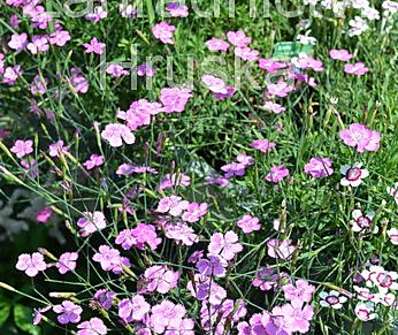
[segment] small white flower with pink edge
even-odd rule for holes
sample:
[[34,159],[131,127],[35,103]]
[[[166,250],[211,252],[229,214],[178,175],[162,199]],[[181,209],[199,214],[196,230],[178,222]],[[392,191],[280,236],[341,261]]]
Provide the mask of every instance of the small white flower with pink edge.
[[389,195],[390,195],[394,198],[396,203],[398,204],[398,182],[396,183],[391,187],[387,187],[387,191]]
[[345,176],[340,180],[341,185],[346,186],[357,187],[362,183],[363,179],[369,176],[369,173],[367,169],[363,168],[362,167],[362,163],[356,163],[353,165],[345,165],[341,167],[340,172]]
[[391,229],[387,231],[388,237],[389,235],[390,240],[393,245],[398,245],[398,229],[396,228],[391,228]]
[[331,290],[330,292],[326,292],[324,291],[319,293],[319,297],[323,300],[320,301],[320,305],[324,307],[329,307],[335,309],[340,309],[342,308],[344,303],[347,302],[348,298],[344,295],[340,294],[339,292],[335,290]]
[[375,312],[374,311],[374,305],[370,303],[358,303],[355,308],[355,313],[358,318],[362,321],[369,321],[375,319],[377,316]]
[[352,216],[353,220],[350,221],[352,228],[353,232],[361,232],[363,233],[368,232],[377,233],[378,231],[378,227],[374,225],[373,224],[373,219],[375,215],[376,214],[372,211],[365,213],[363,213],[361,209],[356,209],[352,211]]
[[398,273],[393,271],[386,271],[383,267],[379,266],[370,266],[369,270],[365,270],[361,273],[362,277],[366,279],[366,286],[371,287],[377,286],[380,292],[385,292],[385,293],[389,290],[398,290],[398,284],[396,280],[398,279]]

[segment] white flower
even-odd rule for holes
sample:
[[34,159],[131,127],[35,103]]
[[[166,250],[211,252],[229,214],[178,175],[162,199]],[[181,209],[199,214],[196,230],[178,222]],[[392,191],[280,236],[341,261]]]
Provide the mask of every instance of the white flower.
[[362,16],[366,17],[367,19],[372,21],[375,20],[379,20],[380,18],[380,16],[379,11],[374,8],[370,7],[365,7],[367,8],[363,8],[361,14],[362,12]]
[[363,321],[369,321],[375,319],[377,316],[375,312],[374,314],[374,305],[370,303],[358,303],[355,308],[355,313],[358,318]]
[[353,287],[356,293],[357,293],[357,297],[359,300],[366,301],[370,302],[375,300],[375,294],[370,292],[370,290],[369,289],[365,287],[361,287],[354,285]]
[[389,235],[390,240],[393,245],[398,245],[398,229],[396,228],[391,228],[391,229],[387,231],[388,237]]
[[367,30],[368,30],[369,27],[366,21],[362,18],[358,16],[357,16],[353,18],[355,19],[350,20],[349,23],[350,28],[348,31],[348,35],[352,37],[353,36],[358,36],[360,35]]
[[368,177],[369,173],[367,169],[361,169],[362,165],[361,163],[356,163],[352,166],[348,165],[341,166],[340,172],[345,176],[340,180],[341,185],[346,186],[350,186],[355,187],[359,186],[362,182],[362,179]]
[[324,291],[319,294],[319,295],[322,300],[320,301],[320,305],[324,307],[330,307],[334,309],[340,309],[343,307],[343,303],[344,303],[349,299],[345,296],[340,294],[338,291],[333,290],[328,293]]
[[360,274],[365,278],[367,287],[372,287],[376,286],[381,293],[387,293],[388,290],[398,290],[398,284],[396,281],[398,278],[398,273],[391,271],[386,271],[383,267],[379,266],[370,266],[369,270],[365,270]]
[[375,213],[372,211],[365,214],[359,209],[357,209],[352,211],[352,216],[354,218],[350,222],[352,226],[352,230],[355,232],[362,232],[371,231],[372,233],[376,233],[378,232],[378,228],[377,226],[373,226],[373,220]]
[[396,183],[391,187],[387,187],[387,190],[388,194],[392,196],[395,200],[398,205],[398,182]]

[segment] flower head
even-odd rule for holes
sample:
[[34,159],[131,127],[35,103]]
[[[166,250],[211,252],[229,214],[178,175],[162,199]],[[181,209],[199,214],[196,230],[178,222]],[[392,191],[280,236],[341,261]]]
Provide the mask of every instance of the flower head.
[[14,144],[14,146],[9,150],[12,152],[19,158],[22,158],[29,154],[33,152],[33,141],[31,140],[27,140],[25,141],[21,140],[17,140]]
[[329,52],[329,54],[330,58],[341,61],[346,62],[350,60],[350,59],[354,56],[345,49],[331,49]]
[[106,335],[108,331],[108,330],[103,321],[96,317],[92,317],[89,321],[85,321],[81,323],[76,327],[80,330],[78,330],[77,335]]
[[19,255],[17,264],[16,265],[16,269],[21,270],[19,271],[24,271],[26,275],[30,277],[34,277],[41,271],[42,271],[46,270],[47,266],[47,265],[44,260],[44,258],[42,254],[37,252],[32,253],[31,255],[27,254],[23,254]]
[[169,113],[177,112],[179,113],[183,112],[188,101],[192,95],[191,90],[184,88],[179,88],[175,87],[173,88],[163,88],[160,93],[160,100],[164,107],[164,112]]
[[80,316],[83,311],[81,307],[68,300],[64,300],[62,303],[53,307],[53,311],[58,314],[57,318],[58,322],[62,325],[65,325],[69,323],[74,323],[74,324],[78,323],[81,319],[81,316]]
[[127,144],[133,144],[135,141],[135,137],[133,133],[131,131],[126,125],[115,123],[111,124],[106,125],[105,129],[101,132],[101,137],[107,141],[112,147],[118,147],[122,146],[124,141]]
[[354,64],[346,64],[344,67],[344,71],[345,73],[357,76],[361,76],[367,73],[369,70],[365,65],[365,64],[361,62],[358,62]]
[[84,212],[84,217],[79,218],[77,222],[77,226],[80,228],[79,232],[80,236],[85,237],[86,237],[92,234],[97,231],[101,230],[105,228],[107,223],[105,217],[103,213],[99,211],[94,211],[93,213],[89,212]]
[[265,180],[272,183],[278,183],[282,181],[283,179],[289,175],[289,170],[283,165],[279,165],[277,166],[273,166],[268,174],[266,175]]
[[323,307],[329,307],[335,309],[340,309],[342,308],[344,303],[347,302],[348,298],[344,295],[340,294],[338,291],[332,290],[328,292],[323,291],[319,293],[319,297],[321,298],[320,305]]
[[311,158],[309,162],[304,166],[304,169],[305,173],[310,175],[314,178],[321,178],[326,177],[332,175],[334,171],[332,167],[332,160],[328,158],[318,157],[313,157],[315,158]]
[[134,295],[131,299],[127,298],[120,301],[118,305],[118,315],[124,322],[129,323],[133,321],[141,321],[150,310],[150,305],[146,302],[144,297],[140,295]]
[[76,262],[78,258],[78,253],[76,252],[66,252],[61,255],[58,260],[56,264],[56,266],[60,274],[64,274],[70,271],[74,271],[76,267]]
[[379,132],[372,130],[368,128],[364,125],[358,123],[354,123],[347,128],[340,131],[339,135],[346,145],[356,148],[357,152],[362,153],[365,151],[377,151],[380,146],[380,140],[381,136]]
[[362,182],[364,178],[368,177],[369,173],[367,169],[363,169],[361,163],[355,163],[355,164],[351,166],[349,165],[345,165],[341,167],[340,172],[345,176],[340,180],[341,185],[346,186],[358,187]]
[[237,224],[239,228],[241,228],[244,233],[247,234],[251,233],[251,232],[260,230],[261,228],[260,220],[256,217],[254,217],[248,214],[245,214],[242,218],[237,221]]
[[352,216],[353,220],[351,220],[352,230],[355,232],[368,232],[377,233],[378,231],[378,227],[374,225],[373,224],[373,219],[376,213],[372,212],[364,213],[360,209],[356,209],[352,211]]
[[166,22],[161,22],[157,24],[152,28],[152,32],[155,38],[159,40],[164,44],[174,44],[173,36],[176,29],[174,25],[171,25]]
[[208,250],[211,255],[217,255],[228,261],[233,259],[235,256],[237,254],[243,250],[243,248],[239,241],[237,234],[232,231],[228,231],[224,236],[222,233],[215,233],[211,236],[210,243],[208,246]]

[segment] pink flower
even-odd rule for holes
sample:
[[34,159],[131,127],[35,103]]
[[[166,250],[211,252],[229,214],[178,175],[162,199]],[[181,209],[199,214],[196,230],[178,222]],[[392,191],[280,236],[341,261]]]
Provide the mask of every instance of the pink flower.
[[354,123],[347,128],[340,131],[339,135],[346,145],[356,148],[357,152],[362,153],[365,151],[376,151],[379,149],[381,136],[379,132],[371,130],[364,125],[358,123]]
[[60,140],[50,145],[49,146],[49,153],[50,157],[58,157],[68,152],[68,147],[64,146],[64,141]]
[[57,318],[58,322],[62,325],[65,325],[71,323],[77,323],[81,320],[81,316],[80,316],[83,311],[81,307],[79,305],[75,304],[71,301],[68,300],[64,300],[61,304],[53,306],[53,311],[58,314]]
[[88,89],[89,89],[89,85],[87,80],[79,68],[72,68],[70,72],[71,73],[71,77],[69,78],[69,82],[73,90],[76,94],[82,93],[83,94],[87,93]]
[[239,30],[235,32],[233,31],[229,31],[227,34],[227,38],[230,43],[235,46],[239,48],[243,48],[248,46],[251,42],[251,38],[247,36],[246,35],[243,31]]
[[188,8],[186,5],[180,4],[176,2],[171,2],[166,5],[166,11],[173,17],[186,17],[190,14],[188,12]]
[[53,215],[53,211],[51,207],[45,207],[42,209],[37,213],[35,218],[37,222],[42,223],[47,223],[52,216]]
[[95,37],[94,37],[89,41],[91,42],[87,43],[83,44],[83,45],[85,49],[85,53],[96,53],[94,54],[100,55],[105,51],[106,45],[107,44],[102,43]]
[[30,87],[30,90],[33,95],[42,95],[46,93],[47,89],[47,80],[40,75],[36,75],[33,80]]
[[200,274],[204,276],[211,277],[211,276],[220,277],[224,277],[226,272],[224,268],[228,265],[227,264],[224,260],[216,256],[209,256],[209,259],[206,259],[202,258],[197,262],[196,267]]
[[97,291],[96,292],[93,298],[93,301],[101,307],[107,310],[108,310],[112,307],[113,303],[116,293],[112,291],[110,291],[106,289],[101,289]]
[[344,67],[344,71],[345,73],[350,74],[357,76],[361,76],[367,73],[369,69],[367,68],[363,62],[358,62],[354,64],[346,64]]
[[296,249],[296,247],[291,244],[291,240],[284,240],[272,239],[267,242],[268,252],[268,256],[272,258],[279,259],[284,259],[282,260],[290,259],[292,255]]
[[16,33],[12,35],[10,40],[8,43],[8,45],[10,48],[18,51],[24,49],[28,43],[27,40],[28,37],[26,33],[24,33],[18,34]]
[[286,278],[287,275],[283,272],[279,273],[276,269],[269,267],[262,267],[256,272],[256,276],[252,281],[252,285],[259,288],[263,291],[269,291],[269,290],[277,288],[282,279]]
[[316,157],[312,158],[311,158],[309,162],[304,166],[304,169],[305,173],[310,175],[314,178],[321,178],[326,177],[332,175],[334,171],[332,167],[332,160],[328,158]]
[[81,323],[76,327],[80,330],[78,330],[77,335],[106,335],[108,331],[108,330],[103,321],[96,317],[92,317],[89,321],[85,321]]
[[277,166],[273,166],[268,174],[266,175],[265,180],[272,183],[278,183],[282,181],[283,179],[289,175],[289,170],[283,165],[279,165]]
[[215,52],[222,51],[220,52],[225,52],[228,50],[229,46],[230,45],[226,42],[220,39],[216,38],[213,37],[213,38],[207,41],[206,44],[207,48],[211,51]]
[[276,61],[272,59],[265,59],[261,58],[260,60],[259,58],[259,67],[264,70],[265,70],[270,73],[275,73],[278,71],[287,67],[287,64],[283,62]]
[[298,58],[295,64],[298,68],[305,69],[311,69],[315,71],[316,72],[321,72],[324,70],[323,65],[323,63],[319,60],[317,60],[309,56],[306,56]]
[[160,303],[152,307],[152,314],[150,318],[150,323],[151,327],[156,334],[171,334],[192,335],[194,334],[193,330],[194,324],[192,320],[184,318],[186,313],[184,306],[180,304],[175,304],[168,300],[164,300]]
[[252,49],[248,47],[237,47],[234,52],[236,56],[246,61],[255,61],[257,60],[259,56],[259,52],[256,50]]
[[180,186],[184,186],[185,187],[190,185],[190,181],[191,181],[190,177],[182,173],[175,173],[173,174],[166,174],[162,180],[161,181],[159,186],[159,190],[163,190]]
[[302,308],[302,306],[296,307],[291,304],[287,304],[275,307],[272,311],[272,315],[276,316],[283,317],[284,327],[290,330],[290,332],[294,332],[307,333],[310,328],[310,322],[312,319],[314,314],[313,309],[311,305],[306,305]]
[[92,234],[97,231],[99,231],[105,228],[106,228],[106,221],[105,217],[103,213],[99,211],[94,211],[93,213],[89,212],[84,212],[84,217],[79,218],[77,222],[77,226],[80,228],[79,232],[80,236],[85,237],[86,237]]
[[315,288],[314,286],[309,284],[306,280],[298,279],[294,285],[290,283],[282,287],[283,293],[284,291],[284,296],[286,300],[291,302],[293,306],[297,307],[301,307],[305,303],[310,303],[312,299]]
[[369,173],[367,169],[362,169],[362,164],[360,163],[355,163],[353,166],[347,165],[342,166],[340,170],[341,174],[345,175],[344,176],[340,181],[341,185],[346,186],[358,187],[362,182],[364,178],[368,177]]
[[207,203],[200,203],[192,202],[194,203],[190,203],[186,208],[185,211],[182,216],[182,220],[186,222],[193,223],[199,221],[203,216],[207,214],[207,211],[208,207]]
[[285,97],[291,92],[294,91],[294,87],[285,82],[282,81],[275,84],[270,83],[270,84],[267,85],[267,91],[270,96]]
[[155,38],[159,40],[164,44],[174,44],[173,36],[176,29],[174,25],[171,25],[166,22],[161,22],[157,24],[152,28],[152,32]]
[[141,321],[150,310],[150,305],[146,302],[144,297],[140,295],[134,295],[131,299],[127,298],[120,301],[118,305],[118,315],[125,323],[129,323],[133,321]]
[[76,252],[67,252],[62,254],[56,264],[56,266],[60,274],[64,274],[70,271],[74,271],[76,267],[76,262],[78,258],[78,253]]
[[157,246],[161,243],[161,238],[158,238],[156,231],[154,226],[141,223],[134,229],[125,229],[120,232],[117,236],[115,242],[116,244],[121,245],[124,250],[128,250],[133,246],[144,251],[146,243],[149,246],[151,250],[156,250]]
[[224,236],[222,233],[215,233],[211,236],[210,243],[208,246],[208,252],[212,255],[217,256],[217,255],[228,261],[233,259],[235,256],[237,254],[243,250],[243,248],[239,241],[237,234],[232,231],[228,231]]
[[108,13],[106,12],[102,6],[95,6],[93,9],[93,11],[85,15],[85,19],[94,23],[98,23],[101,20],[107,17]]
[[2,82],[5,84],[10,85],[14,85],[19,77],[21,77],[23,72],[20,65],[16,65],[13,67],[6,67],[4,71],[3,76]]
[[109,64],[106,69],[106,73],[110,75],[111,77],[115,78],[119,78],[125,76],[129,74],[129,72],[123,68],[124,67],[118,64]]
[[218,100],[222,101],[228,98],[230,98],[236,93],[236,89],[234,86],[228,85],[226,87],[226,93],[214,93],[213,91],[213,96]]
[[49,311],[50,311],[52,307],[50,306],[46,306],[46,307],[35,309],[34,308],[32,324],[35,325],[35,326],[40,324],[44,317],[44,314]]
[[118,111],[117,116],[118,118],[126,121],[128,126],[131,130],[135,130],[139,128],[151,124],[151,117],[161,112],[163,112],[163,108],[161,104],[154,102],[153,104],[145,99],[141,99],[137,101],[133,101],[126,112],[122,111]]
[[193,229],[183,222],[178,222],[174,223],[166,221],[160,221],[159,224],[163,229],[166,237],[175,241],[179,244],[183,244],[189,246],[191,246],[199,241],[199,236],[195,233]]
[[23,254],[19,255],[17,264],[16,265],[16,269],[22,271],[24,271],[26,275],[30,277],[34,277],[41,271],[42,271],[46,270],[47,266],[44,260],[44,258],[42,254],[37,252],[35,252],[31,255],[27,254]]
[[58,47],[63,47],[71,38],[70,34],[68,31],[60,29],[57,29],[56,31],[50,34],[48,39],[50,44],[53,45],[60,46]]
[[91,154],[90,157],[90,159],[84,162],[83,165],[87,170],[91,170],[104,164],[104,157],[101,155],[95,154]]
[[346,62],[350,60],[350,59],[354,56],[345,49],[331,49],[329,52],[329,54],[330,58],[341,61]]
[[32,37],[32,42],[28,43],[26,47],[33,55],[35,55],[41,52],[46,52],[49,50],[48,37],[44,35],[36,35]]
[[31,140],[27,140],[25,141],[21,140],[17,140],[14,144],[14,146],[9,150],[12,152],[19,158],[22,158],[29,154],[33,152],[33,141]]
[[141,77],[147,76],[148,77],[152,77],[156,74],[156,70],[149,64],[148,63],[144,63],[137,66],[137,75]]
[[245,214],[242,218],[237,221],[237,223],[238,227],[242,229],[242,231],[246,234],[248,234],[254,231],[257,231],[261,229],[261,226],[257,217],[254,217],[248,214]]
[[133,144],[135,141],[135,137],[134,135],[129,128],[125,125],[116,123],[114,123],[106,125],[105,129],[101,132],[101,137],[107,141],[113,147],[118,147],[122,146],[124,141],[127,144]]
[[104,271],[111,271],[115,274],[119,274],[123,272],[123,267],[129,267],[131,262],[125,257],[120,256],[120,252],[116,249],[112,248],[107,245],[101,245],[98,252],[93,255],[93,260],[100,263],[101,267]]
[[221,79],[212,75],[203,75],[201,79],[202,81],[208,89],[214,93],[218,93],[225,94],[227,93],[227,87],[224,81]]
[[140,291],[140,293],[146,294],[147,293],[155,292],[155,291],[159,293],[164,294],[177,287],[179,277],[179,273],[171,270],[167,267],[162,265],[155,265],[157,266],[152,266],[145,270],[144,275],[144,285]]
[[282,113],[287,109],[281,105],[277,103],[275,103],[271,101],[266,101],[263,106],[264,109],[273,113],[278,114]]
[[251,147],[260,151],[263,153],[267,153],[272,150],[275,149],[276,145],[275,143],[270,141],[266,139],[260,139],[252,141],[250,145]]
[[172,88],[163,88],[160,93],[160,100],[164,107],[164,111],[167,113],[179,112],[183,112],[188,101],[192,95],[191,90],[184,88],[179,88],[176,87]]
[[180,216],[187,207],[188,207],[189,203],[188,201],[184,200],[183,201],[181,197],[175,196],[171,196],[169,197],[165,197],[160,200],[158,205],[156,209],[156,212],[161,213],[168,213],[173,216]]

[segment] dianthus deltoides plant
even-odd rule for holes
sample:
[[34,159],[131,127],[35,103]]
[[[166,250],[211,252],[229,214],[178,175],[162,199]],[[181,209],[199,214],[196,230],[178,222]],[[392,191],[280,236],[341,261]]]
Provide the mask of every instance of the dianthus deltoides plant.
[[[5,42],[0,53],[0,107],[3,113],[0,134],[2,180],[36,193],[49,203],[35,215],[38,223],[51,225],[52,217],[60,217],[70,238],[65,251],[56,246],[27,250],[15,260],[15,268],[32,280],[33,295],[11,286],[2,277],[1,288],[31,298],[37,306],[31,319],[34,325],[50,324],[53,332],[83,335],[127,334],[150,335],[232,334],[247,335],[331,334],[393,334],[398,313],[397,245],[398,159],[397,2],[339,1],[303,1],[296,17],[269,3],[270,13],[252,17],[248,4],[236,5],[232,19],[229,6],[220,6],[218,15],[199,15],[198,7],[207,9],[215,4],[200,0],[191,6],[182,2],[155,3],[97,2],[88,9],[82,3],[72,10],[55,1],[1,0],[0,34]],[[304,51],[286,55],[271,54],[276,42],[293,41]]]

